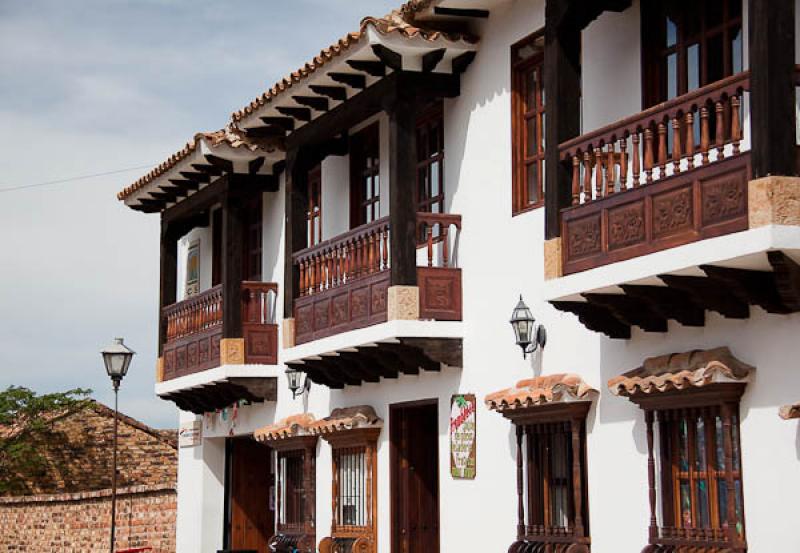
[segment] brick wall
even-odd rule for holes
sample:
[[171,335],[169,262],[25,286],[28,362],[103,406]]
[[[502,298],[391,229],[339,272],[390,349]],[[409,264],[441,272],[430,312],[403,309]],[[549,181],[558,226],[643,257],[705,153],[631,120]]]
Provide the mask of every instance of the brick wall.
[[[92,492],[16,497],[0,497],[0,552],[60,553],[76,553],[107,552],[109,548],[110,528],[110,490]],[[118,497],[116,538],[118,550],[139,547],[151,547],[154,553],[173,553],[175,549],[175,532],[177,496],[174,484],[122,488]]]

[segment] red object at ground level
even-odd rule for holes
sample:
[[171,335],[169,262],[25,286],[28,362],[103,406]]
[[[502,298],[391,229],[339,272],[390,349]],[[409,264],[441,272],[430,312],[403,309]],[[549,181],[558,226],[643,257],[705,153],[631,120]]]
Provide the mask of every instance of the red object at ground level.
[[138,548],[134,548],[122,550],[117,550],[117,553],[139,553],[152,551],[152,547],[142,547]]

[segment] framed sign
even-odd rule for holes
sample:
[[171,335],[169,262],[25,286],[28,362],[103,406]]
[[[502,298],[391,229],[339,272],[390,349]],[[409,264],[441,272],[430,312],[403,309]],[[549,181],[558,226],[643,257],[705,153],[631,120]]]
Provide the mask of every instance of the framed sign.
[[474,394],[463,394],[451,396],[450,425],[450,447],[451,477],[458,479],[474,479],[476,475],[476,399]]
[[194,447],[200,445],[202,440],[202,421],[198,420],[180,424],[178,439],[179,447],[183,448],[188,447]]
[[186,281],[186,296],[188,297],[197,294],[199,291],[200,269],[200,245],[199,241],[194,241],[189,247],[187,254]]

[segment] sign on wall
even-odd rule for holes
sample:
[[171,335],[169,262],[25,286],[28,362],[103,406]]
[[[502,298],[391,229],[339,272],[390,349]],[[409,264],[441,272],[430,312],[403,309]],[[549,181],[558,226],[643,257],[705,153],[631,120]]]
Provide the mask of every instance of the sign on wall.
[[181,448],[197,446],[201,444],[202,436],[202,421],[197,420],[185,423],[182,423],[179,429],[178,438],[178,443]]
[[474,394],[464,394],[451,396],[450,429],[451,477],[459,479],[474,479],[476,475],[476,399]]

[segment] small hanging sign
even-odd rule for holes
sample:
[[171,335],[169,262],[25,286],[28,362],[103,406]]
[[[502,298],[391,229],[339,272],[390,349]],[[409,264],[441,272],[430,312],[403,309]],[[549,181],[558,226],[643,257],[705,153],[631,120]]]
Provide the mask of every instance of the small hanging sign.
[[474,394],[464,394],[451,396],[450,428],[451,476],[456,479],[474,479],[476,475],[476,399]]
[[180,424],[178,439],[179,446],[180,448],[200,446],[202,439],[202,421],[198,420]]

